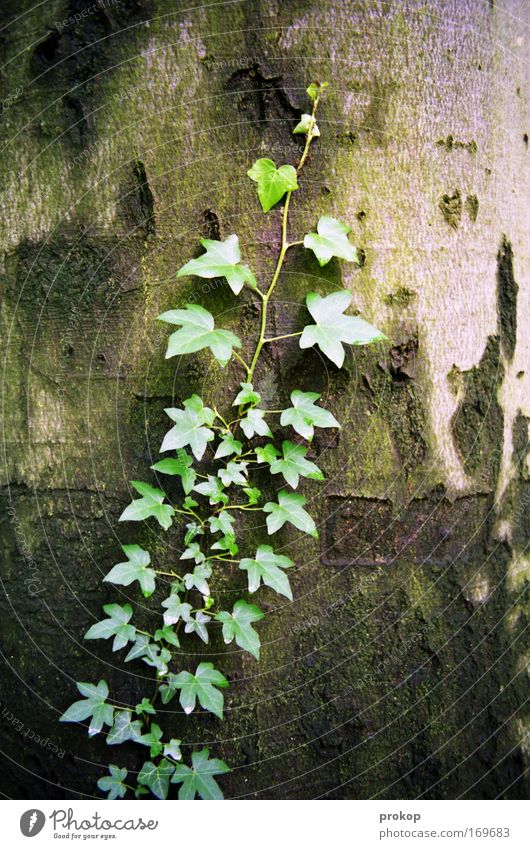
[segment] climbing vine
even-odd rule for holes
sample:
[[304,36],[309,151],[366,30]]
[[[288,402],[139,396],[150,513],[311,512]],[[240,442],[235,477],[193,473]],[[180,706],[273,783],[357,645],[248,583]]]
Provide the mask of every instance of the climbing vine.
[[[343,344],[364,345],[387,338],[360,317],[345,314],[353,296],[344,289],[324,297],[310,291],[305,304],[312,320],[299,332],[268,338],[268,310],[288,252],[297,245],[313,252],[322,267],[334,257],[359,264],[358,252],[348,239],[349,226],[329,216],[320,217],[315,230],[296,242],[289,239],[289,205],[313,140],[321,135],[316,122],[317,106],[327,83],[312,83],[307,91],[312,104],[312,113],[303,114],[293,132],[307,137],[299,165],[277,165],[269,158],[258,158],[247,174],[257,185],[257,194],[264,214],[283,199],[281,245],[274,273],[267,289],[262,289],[250,268],[242,263],[238,235],[231,235],[223,241],[203,239],[204,254],[182,266],[176,277],[224,278],[236,296],[247,286],[261,304],[259,330],[250,360],[241,355],[242,341],[233,332],[217,327],[213,315],[197,303],[164,312],[158,319],[177,328],[169,337],[166,358],[192,354],[207,348],[222,367],[233,359],[244,375],[230,413],[206,406],[199,394],[192,394],[181,407],[164,410],[173,424],[164,437],[159,453],[168,455],[151,467],[156,473],[179,477],[184,496],[178,506],[171,504],[163,490],[143,481],[130,481],[138,495],[121,515],[120,521],[155,520],[165,531],[178,521],[186,526],[179,568],[165,572],[156,568],[148,551],[136,544],[122,546],[126,560],[114,566],[103,580],[118,586],[136,585],[145,598],[151,597],[163,580],[170,583],[170,594],[162,600],[158,621],[150,632],[134,625],[131,604],[104,604],[104,618],[88,628],[85,640],[113,639],[112,652],[126,651],[124,663],[138,661],[155,669],[157,687],[134,707],[124,709],[110,699],[107,682],[76,684],[81,697],[62,714],[61,721],[87,723],[90,737],[106,731],[106,742],[110,748],[130,741],[148,750],[148,756],[136,776],[136,786],[128,782],[128,769],[110,763],[109,774],[98,779],[98,787],[111,799],[124,798],[129,790],[138,797],[150,792],[159,799],[167,799],[171,783],[179,786],[178,799],[223,799],[216,777],[230,771],[225,761],[211,757],[207,748],[192,752],[190,764],[184,764],[181,738],[165,737],[157,719],[157,704],[167,705],[177,697],[185,714],[191,714],[198,706],[222,720],[227,677],[210,662],[200,662],[195,669],[176,669],[181,630],[208,644],[211,626],[220,625],[225,644],[233,643],[259,660],[261,642],[256,625],[265,616],[259,606],[240,597],[229,610],[220,609],[212,592],[217,570],[236,564],[246,575],[250,596],[263,584],[292,601],[288,572],[294,562],[265,542],[239,559],[238,518],[249,511],[264,512],[269,538],[288,522],[304,533],[318,538],[315,522],[305,508],[305,497],[297,492],[301,477],[323,481],[322,471],[306,456],[316,428],[340,428],[335,416],[319,404],[319,393],[293,389],[287,409],[265,410],[253,380],[261,352],[269,342],[296,336],[302,349],[315,346],[340,369],[345,355]],[[275,500],[265,501],[253,478],[258,469],[282,480]],[[277,416],[285,438],[277,445],[269,423]],[[207,475],[198,465],[206,457]]]

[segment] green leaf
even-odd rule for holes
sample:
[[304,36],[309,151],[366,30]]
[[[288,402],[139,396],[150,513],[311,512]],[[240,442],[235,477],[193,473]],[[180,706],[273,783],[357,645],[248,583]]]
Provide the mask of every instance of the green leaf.
[[206,239],[201,240],[202,246],[206,249],[206,253],[197,258],[190,261],[179,270],[177,277],[196,275],[203,278],[225,277],[234,294],[238,295],[246,282],[252,288],[256,288],[257,284],[254,275],[248,267],[241,264],[241,254],[237,235],[229,235],[225,241]]
[[147,598],[154,592],[156,585],[156,574],[153,569],[147,568],[150,562],[150,554],[138,545],[134,544],[122,546],[122,549],[128,558],[127,562],[116,564],[103,580],[118,585],[128,586],[136,580],[139,582],[143,595]]
[[186,573],[183,577],[186,589],[189,590],[195,588],[203,595],[209,595],[210,593],[209,586],[206,580],[212,575],[212,570],[209,563],[205,563],[196,566],[192,573]]
[[192,764],[191,768],[183,764],[177,764],[171,782],[181,784],[178,796],[179,800],[193,800],[197,795],[204,800],[220,800],[224,798],[221,790],[213,776],[228,773],[230,769],[225,762],[219,759],[209,759],[209,750],[205,748],[198,752],[192,752]]
[[219,470],[218,475],[225,487],[229,487],[232,483],[241,486],[245,486],[248,482],[245,475],[248,464],[243,461],[239,462],[235,461],[230,461],[225,468]]
[[154,634],[155,641],[159,642],[163,640],[172,645],[178,648],[180,647],[180,642],[177,635],[173,629],[169,626],[165,626],[161,629],[157,629]]
[[342,367],[345,354],[342,341],[353,345],[364,345],[383,340],[388,338],[374,327],[359,317],[342,315],[351,302],[352,296],[350,292],[343,290],[323,298],[315,292],[308,293],[306,300],[307,307],[316,323],[305,327],[300,338],[300,347],[304,349],[316,344],[320,349],[338,368]]
[[195,394],[184,401],[184,409],[170,408],[165,409],[166,414],[175,422],[175,426],[166,433],[160,451],[162,452],[175,449],[180,449],[189,445],[196,459],[200,460],[205,452],[207,443],[214,438],[214,432],[203,425],[212,425],[215,417],[213,410],[204,406],[201,398]]
[[195,619],[190,619],[185,625],[185,633],[196,633],[204,643],[208,644],[209,640],[208,630],[206,626],[211,621],[211,617],[199,611],[195,615]]
[[205,561],[205,555],[200,548],[199,543],[194,542],[189,545],[189,547],[181,554],[180,559],[182,560],[193,559],[197,565]]
[[147,650],[150,640],[148,636],[141,634],[137,634],[135,641],[125,658],[123,662],[128,662],[140,658],[144,656]]
[[291,425],[298,434],[310,441],[314,436],[314,425],[323,428],[340,428],[340,424],[330,412],[313,403],[321,397],[318,393],[295,390],[291,394],[291,400],[293,407],[286,410],[281,414],[280,422],[281,426]]
[[319,137],[320,133],[319,129],[311,114],[304,113],[301,117],[300,121],[293,130],[293,134],[308,134],[311,128],[311,137]]
[[108,604],[103,606],[104,612],[108,614],[108,618],[95,623],[85,634],[84,639],[88,640],[95,639],[107,639],[114,635],[114,640],[112,650],[117,651],[124,647],[129,642],[134,642],[136,638],[136,630],[134,626],[128,624],[133,614],[133,610],[129,604],[122,605],[116,604]]
[[114,706],[106,702],[109,691],[106,683],[102,678],[97,685],[79,682],[76,685],[83,699],[75,702],[61,715],[59,722],[81,722],[90,718],[88,733],[92,737],[101,731],[104,724],[110,727],[113,723]]
[[226,366],[232,355],[233,349],[241,347],[241,341],[235,334],[230,331],[222,329],[215,329],[215,322],[213,316],[204,308],[196,304],[187,304],[185,309],[170,310],[157,317],[159,320],[176,325],[181,325],[180,329],[171,334],[169,338],[166,359],[177,355],[190,354],[209,347],[213,355],[221,366]]
[[216,669],[211,662],[202,662],[197,666],[195,674],[184,671],[173,677],[172,682],[175,687],[180,690],[180,703],[185,713],[190,714],[195,708],[197,699],[203,709],[212,713],[222,719],[224,700],[223,694],[217,688],[223,688],[228,686],[228,682],[221,672]]
[[156,711],[151,702],[147,697],[144,697],[140,703],[136,705],[135,712],[137,715],[141,715],[143,713],[150,715],[156,715]]
[[271,443],[267,443],[264,447],[257,447],[254,449],[257,458],[260,463],[266,463],[271,464],[280,454],[279,450]]
[[108,745],[116,745],[121,744],[129,740],[140,740],[143,723],[141,720],[133,720],[131,710],[117,710],[114,714],[114,722],[109,732],[108,732],[106,741]]
[[184,449],[177,450],[177,458],[167,458],[160,461],[151,466],[151,469],[169,475],[178,475],[181,479],[183,488],[186,495],[190,494],[196,479],[196,473],[192,467],[193,461]]
[[164,757],[168,757],[174,759],[172,760],[178,761],[182,759],[182,755],[180,747],[182,740],[173,738],[168,742],[170,743],[165,744],[163,752]]
[[220,478],[209,474],[206,481],[194,486],[193,490],[209,498],[209,502],[211,505],[215,505],[219,503],[226,504],[229,500],[227,495],[224,491],[224,485]]
[[136,738],[136,742],[150,747],[150,757],[156,757],[163,752],[164,745],[160,742],[163,735],[163,731],[156,723],[152,722],[148,733]]
[[319,94],[320,95],[323,90],[329,86],[329,82],[324,82],[320,83],[311,83],[307,89],[307,93],[313,102]]
[[157,676],[162,677],[168,673],[168,664],[171,660],[171,653],[167,648],[163,648],[151,642],[147,647],[145,652],[142,658],[143,662],[157,670]]
[[282,570],[294,566],[293,562],[288,557],[276,554],[271,546],[261,545],[257,549],[255,559],[245,558],[240,561],[239,568],[247,571],[249,592],[253,593],[259,588],[261,582],[283,595],[292,600],[292,593],[287,576]]
[[302,445],[295,444],[287,440],[282,442],[283,457],[276,459],[271,463],[270,472],[274,475],[279,473],[283,474],[284,479],[294,488],[297,488],[299,481],[299,476],[317,480],[324,480],[324,475],[316,464],[306,459],[308,448]]
[[237,554],[238,551],[238,547],[235,541],[235,535],[232,533],[225,535],[211,546],[211,550],[224,552],[228,551],[233,555]]
[[162,800],[167,799],[169,788],[169,781],[174,771],[174,765],[167,760],[163,760],[157,765],[149,761],[144,763],[138,775],[138,782],[143,785],[149,788],[155,797]]
[[282,490],[278,494],[278,503],[272,502],[267,502],[263,508],[263,511],[270,514],[266,519],[269,536],[281,529],[286,522],[289,522],[302,531],[318,539],[318,533],[314,521],[308,513],[302,508],[306,501],[303,496]]
[[185,602],[182,602],[178,594],[172,593],[169,597],[161,602],[162,607],[167,608],[163,615],[165,625],[168,626],[175,624],[182,618],[186,623],[191,617],[191,612],[192,608],[190,604]]
[[233,526],[235,523],[234,517],[227,511],[222,510],[217,516],[210,516],[208,519],[211,533],[221,533],[224,535],[228,535],[233,534]]
[[249,505],[259,504],[258,503],[261,497],[262,493],[260,489],[256,487],[244,487],[244,492],[247,496]]
[[229,456],[233,454],[241,454],[243,446],[241,442],[237,440],[230,434],[225,436],[224,436],[218,447],[214,456],[214,459],[220,459],[226,456]]
[[317,233],[311,232],[304,237],[304,247],[313,251],[321,266],[326,265],[332,257],[336,257],[359,264],[359,258],[356,248],[349,242],[347,235],[351,232],[351,228],[339,221],[329,216],[322,216],[317,225]]
[[222,622],[222,632],[224,641],[227,645],[235,638],[236,644],[241,648],[250,652],[258,660],[261,645],[258,633],[252,628],[252,623],[259,621],[264,617],[263,612],[256,605],[250,604],[241,599],[234,604],[232,613],[223,610],[215,616],[216,620]]
[[256,408],[250,408],[246,413],[246,415],[240,422],[241,427],[249,440],[255,434],[262,436],[273,436],[268,425],[264,419],[265,413],[263,410]]
[[261,399],[261,394],[254,390],[252,383],[247,383],[243,382],[239,384],[242,388],[236,397],[232,405],[233,406],[248,404],[254,405],[259,403]]
[[258,195],[263,211],[267,212],[281,199],[286,192],[298,189],[296,169],[290,165],[284,165],[277,169],[273,160],[266,158],[259,158],[247,173],[250,178],[258,184]]
[[124,798],[127,792],[127,788],[124,782],[128,774],[127,768],[121,768],[110,763],[109,770],[110,775],[99,778],[97,782],[98,788],[104,792],[108,792],[108,799],[112,800]]
[[163,529],[166,530],[171,526],[174,513],[174,509],[171,505],[163,503],[165,498],[165,493],[161,490],[141,481],[130,481],[131,485],[142,495],[142,498],[134,500],[123,512],[119,518],[119,521],[140,521],[152,517],[156,518]]

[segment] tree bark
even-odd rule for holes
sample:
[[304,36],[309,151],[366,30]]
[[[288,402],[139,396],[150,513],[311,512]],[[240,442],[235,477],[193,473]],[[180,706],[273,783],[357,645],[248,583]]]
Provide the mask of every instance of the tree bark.
[[[530,305],[528,217],[528,4],[522,0],[449,2],[354,0],[259,0],[194,6],[168,0],[48,1],[43,5],[3,3],[1,280],[3,460],[2,577],[2,793],[17,798],[90,797],[109,757],[104,740],[88,741],[81,728],[58,725],[58,716],[75,697],[74,681],[108,680],[125,704],[135,704],[146,673],[119,665],[105,647],[81,639],[112,594],[100,582],[126,542],[142,542],[161,563],[175,561],[180,533],[118,525],[117,518],[130,497],[129,479],[148,477],[167,424],[163,407],[180,404],[194,390],[221,405],[241,378],[234,366],[223,371],[201,356],[164,362],[165,331],[154,319],[164,309],[199,301],[251,346],[257,317],[250,297],[236,297],[219,281],[176,280],[176,270],[195,253],[200,238],[238,234],[247,263],[265,280],[274,267],[280,239],[280,208],[263,216],[246,171],[259,155],[295,164],[302,148],[291,129],[308,104],[305,88],[314,78],[331,82],[318,121],[321,131],[292,200],[291,232],[297,240],[326,212],[350,223],[365,262],[358,272],[333,261],[323,269],[302,251],[293,252],[281,277],[272,324],[276,336],[302,327],[304,292],[347,287],[363,316],[385,331],[391,341],[384,350],[353,350],[343,373],[290,339],[274,344],[256,378],[266,402],[282,403],[294,386],[318,391],[343,426],[338,437],[317,437],[312,450],[328,480],[303,488],[321,530],[319,542],[282,531],[278,538],[297,562],[292,606],[264,591],[263,658],[259,663],[218,641],[203,652],[231,677],[226,722],[166,716],[189,744],[204,743],[236,768],[224,783],[227,796],[248,798],[523,798],[526,592],[529,574],[528,541],[530,379],[528,334],[524,332]],[[243,583],[234,572],[215,591],[227,599]],[[132,748],[124,760],[138,769],[139,757]],[[248,546],[264,533],[248,527]]]

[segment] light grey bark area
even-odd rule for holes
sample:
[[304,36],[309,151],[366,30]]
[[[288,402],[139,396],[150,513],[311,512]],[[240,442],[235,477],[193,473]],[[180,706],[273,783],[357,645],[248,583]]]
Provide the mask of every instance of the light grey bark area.
[[[281,209],[262,215],[247,170],[258,155],[296,164],[302,143],[291,131],[308,104],[305,88],[313,78],[331,82],[318,121],[321,131],[292,202],[291,237],[299,239],[326,213],[348,222],[365,261],[360,271],[332,262],[323,269],[301,250],[292,252],[278,287],[270,328],[276,336],[304,326],[303,293],[348,287],[361,314],[386,332],[391,343],[374,351],[353,350],[342,372],[290,339],[271,345],[257,375],[257,385],[270,407],[285,403],[292,388],[315,389],[343,425],[339,435],[317,437],[311,452],[328,479],[302,489],[321,532],[316,542],[282,530],[276,540],[297,562],[292,606],[266,589],[258,601],[268,615],[259,628],[264,648],[260,664],[215,637],[211,648],[183,643],[183,669],[201,653],[230,675],[226,720],[165,713],[161,722],[192,745],[204,744],[237,768],[225,781],[226,795],[265,798],[524,798],[527,623],[530,377],[527,322],[530,309],[528,4],[525,0],[446,2],[299,0],[195,5],[165,0],[106,2],[84,17],[79,0],[50,0],[40,7],[8,1],[2,8],[1,210],[2,451],[2,750],[6,758],[1,791],[12,797],[89,797],[110,756],[103,740],[88,741],[80,728],[57,725],[58,716],[75,697],[74,681],[107,680],[124,704],[134,704],[147,676],[142,666],[124,670],[104,646],[83,643],[83,634],[114,594],[100,582],[127,542],[141,542],[161,564],[172,564],[181,549],[181,531],[119,525],[117,519],[130,495],[128,480],[148,477],[168,422],[162,410],[198,391],[207,402],[228,400],[241,377],[232,365],[224,372],[203,356],[164,362],[166,330],[154,320],[162,310],[196,300],[242,336],[250,353],[258,318],[251,298],[211,282],[175,280],[176,270],[197,251],[199,240],[238,233],[245,258],[264,285],[272,272],[280,242]],[[241,576],[225,573],[216,580],[215,594],[228,602],[244,586]],[[133,746],[110,758],[135,770],[142,762]],[[243,552],[263,538],[263,530],[247,526]],[[133,599],[147,623],[150,611]]]

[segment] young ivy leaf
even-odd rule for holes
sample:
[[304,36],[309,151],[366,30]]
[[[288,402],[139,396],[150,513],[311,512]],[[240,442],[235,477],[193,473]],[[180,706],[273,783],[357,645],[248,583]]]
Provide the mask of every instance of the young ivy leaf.
[[163,731],[157,724],[152,722],[148,733],[143,735],[136,739],[136,742],[150,747],[150,757],[156,757],[162,753],[164,745],[160,742],[163,735]]
[[237,235],[229,235],[225,241],[206,239],[201,240],[202,246],[206,249],[206,253],[197,258],[190,261],[179,270],[177,277],[196,275],[203,278],[225,277],[234,294],[238,295],[246,282],[252,288],[256,288],[257,282],[251,270],[246,266],[241,264],[241,253]]
[[147,653],[150,641],[149,637],[143,634],[137,634],[133,645],[125,657],[124,662],[129,662],[136,659],[141,658]]
[[189,621],[191,617],[192,606],[186,602],[182,602],[178,594],[172,592],[169,597],[161,602],[162,607],[167,608],[163,615],[165,627],[175,624],[181,619],[185,622]]
[[266,158],[259,158],[247,173],[250,178],[258,184],[258,195],[263,211],[267,212],[281,199],[286,192],[298,189],[296,169],[290,165],[284,165],[277,169],[273,160]]
[[293,134],[308,134],[311,129],[311,137],[320,137],[320,132],[318,127],[312,116],[310,114],[304,113],[301,117],[300,121],[293,130]]
[[166,414],[176,423],[165,435],[160,451],[161,453],[170,450],[183,448],[189,445],[196,459],[200,460],[204,454],[207,445],[214,437],[214,433],[207,425],[212,425],[216,414],[208,407],[204,406],[201,398],[195,394],[184,401],[184,409],[170,408],[165,409]]
[[181,325],[180,329],[171,334],[169,338],[166,359],[174,356],[193,353],[206,348],[210,348],[215,358],[223,368],[231,358],[233,349],[241,347],[241,341],[233,332],[223,329],[215,329],[214,317],[204,308],[196,304],[187,304],[185,309],[170,310],[158,316],[158,320],[175,325]]
[[209,584],[208,586],[207,579],[212,575],[212,570],[209,563],[204,563],[195,567],[192,573],[187,573],[183,576],[186,589],[189,590],[196,588],[201,594],[206,596],[210,595]]
[[251,408],[246,412],[246,416],[240,421],[240,426],[248,439],[252,438],[255,434],[262,436],[272,436],[270,429],[264,418],[265,414],[263,410],[256,408]]
[[175,512],[173,507],[169,504],[163,503],[165,498],[165,493],[161,490],[141,481],[130,481],[131,484],[143,498],[133,500],[119,517],[119,521],[140,521],[151,517],[155,518],[164,530],[168,530],[172,523],[172,518]]
[[240,599],[234,604],[232,613],[222,611],[215,615],[216,620],[222,623],[222,631],[224,642],[229,645],[235,637],[236,644],[241,648],[251,653],[258,661],[261,645],[258,633],[252,628],[252,623],[259,621],[264,617],[264,613],[257,606]]
[[109,732],[108,732],[106,741],[108,745],[118,745],[130,740],[138,741],[141,736],[143,723],[141,720],[133,720],[131,711],[127,710],[121,710],[114,713],[114,722]]
[[322,216],[319,220],[317,226],[317,233],[311,232],[304,237],[304,247],[313,251],[320,265],[324,266],[330,261],[332,257],[336,257],[359,264],[359,258],[356,248],[349,242],[347,235],[351,232],[351,228],[330,216]]
[[118,585],[128,586],[137,579],[145,599],[151,596],[156,587],[156,572],[152,569],[148,568],[151,559],[149,553],[138,545],[133,544],[121,546],[129,561],[115,565],[103,580]]
[[288,440],[282,442],[283,457],[274,460],[270,466],[270,471],[273,475],[281,473],[288,484],[290,484],[293,488],[297,488],[299,481],[299,476],[317,480],[324,480],[324,475],[316,464],[306,459],[308,448],[302,445],[293,443]]
[[169,475],[175,475],[180,476],[185,495],[188,495],[192,489],[196,479],[196,473],[192,467],[193,461],[184,449],[178,449],[176,458],[166,458],[152,465],[150,469]]
[[182,740],[173,738],[168,742],[170,743],[165,744],[163,752],[164,757],[169,757],[176,761],[180,761],[182,758],[182,753],[180,748]]
[[147,697],[143,697],[142,701],[136,705],[135,710],[135,714],[139,715],[143,714],[156,715],[156,711],[150,701]]
[[226,467],[219,470],[218,475],[225,487],[229,487],[232,483],[241,486],[245,486],[248,482],[245,475],[248,464],[244,461],[240,462],[232,461],[226,465]]
[[313,102],[317,96],[326,88],[330,85],[326,82],[318,83],[320,82],[315,82],[310,84],[306,91]]
[[109,615],[107,619],[99,621],[89,628],[84,637],[85,640],[98,639],[107,639],[114,636],[114,640],[112,650],[117,651],[124,647],[129,642],[134,642],[136,637],[136,630],[134,626],[128,624],[133,614],[132,608],[128,603],[122,606],[116,603],[112,604],[103,605],[103,611]]
[[197,667],[195,674],[183,670],[177,675],[172,677],[172,685],[181,691],[179,701],[185,713],[189,715],[195,708],[197,699],[203,709],[212,713],[222,719],[224,700],[223,694],[217,688],[223,688],[228,686],[228,681],[221,672],[217,670],[211,662],[202,662]]
[[227,511],[222,510],[217,516],[210,516],[208,519],[211,533],[221,533],[225,535],[233,534],[233,526],[235,523],[234,517]]
[[62,715],[58,721],[63,722],[82,722],[90,717],[88,733],[90,737],[101,732],[104,724],[109,727],[113,725],[114,706],[106,702],[109,692],[106,682],[102,679],[96,685],[80,682],[76,683],[77,689],[84,698],[73,703]]
[[169,788],[169,781],[174,771],[174,765],[168,761],[164,759],[157,765],[149,761],[144,763],[138,775],[138,783],[148,787],[156,798],[163,800],[167,799]]
[[185,626],[185,633],[196,633],[204,643],[208,644],[209,640],[208,630],[206,626],[211,621],[211,617],[199,611],[195,614],[195,618],[188,621]]
[[254,593],[259,587],[262,582],[289,599],[293,598],[288,578],[282,570],[294,566],[293,562],[288,557],[276,554],[271,546],[265,545],[260,545],[256,552],[255,558],[245,558],[240,561],[239,568],[247,571],[249,592]]
[[194,486],[194,491],[199,493],[209,498],[210,505],[215,505],[219,503],[223,504],[227,504],[229,499],[227,495],[224,491],[224,482],[218,477],[209,474],[206,481]]
[[311,516],[303,509],[306,499],[302,496],[282,489],[278,494],[278,503],[272,502],[268,502],[263,506],[263,511],[270,514],[266,519],[269,536],[273,534],[282,528],[285,523],[289,522],[302,531],[318,539],[318,532],[316,528],[315,523]]
[[108,793],[107,799],[112,800],[124,798],[127,792],[127,788],[124,782],[128,774],[127,768],[120,768],[114,764],[109,764],[109,775],[99,778],[97,782],[98,788],[104,792]]
[[223,800],[223,794],[214,776],[227,773],[230,769],[225,762],[219,759],[209,759],[209,750],[205,748],[198,752],[193,752],[191,757],[192,761],[192,767],[181,764],[177,764],[173,775],[171,779],[171,783],[181,784],[178,796],[179,800],[193,800],[197,795],[204,800]]
[[318,393],[295,390],[291,394],[291,402],[294,406],[287,409],[281,414],[280,422],[281,426],[291,425],[297,433],[309,441],[314,437],[314,425],[323,428],[340,428],[340,424],[330,412],[313,403],[321,397]]
[[180,642],[176,633],[170,626],[164,626],[164,627],[155,631],[154,636],[154,640],[157,642],[161,642],[162,640],[178,648],[180,647]]
[[225,436],[224,436],[219,445],[214,456],[214,459],[220,459],[226,456],[230,456],[234,454],[238,455],[242,453],[243,444],[237,440],[230,434]]
[[280,454],[279,450],[271,443],[269,443],[262,447],[257,447],[254,449],[257,458],[260,463],[265,463],[272,464],[275,460]]
[[306,297],[307,307],[316,323],[305,327],[300,338],[300,348],[304,349],[316,345],[339,369],[343,365],[345,353],[342,343],[346,342],[352,345],[364,345],[387,339],[385,335],[367,322],[357,316],[347,316],[343,314],[345,309],[351,304],[352,296],[350,292],[342,290],[323,297],[313,292],[308,293]]
[[248,383],[240,382],[241,390],[236,397],[232,405],[233,406],[248,404],[254,405],[259,403],[261,399],[261,395],[256,391],[254,391],[252,383]]

